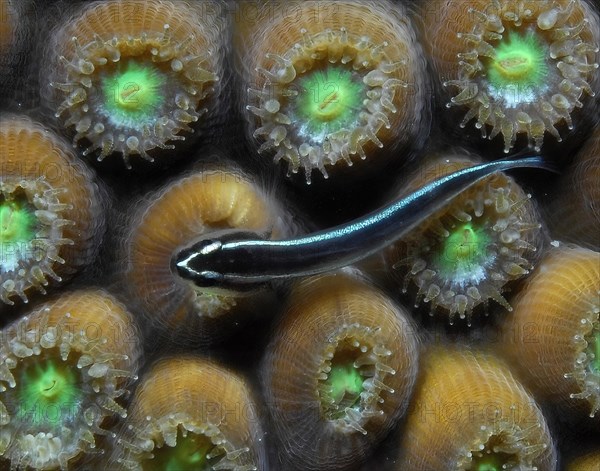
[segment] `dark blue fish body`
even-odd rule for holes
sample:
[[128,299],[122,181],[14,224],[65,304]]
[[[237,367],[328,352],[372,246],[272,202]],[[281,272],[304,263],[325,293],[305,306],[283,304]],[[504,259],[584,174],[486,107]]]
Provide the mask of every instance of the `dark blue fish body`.
[[179,252],[174,260],[175,268],[179,275],[194,282],[199,287],[244,291],[273,280],[312,275],[334,270],[357,262],[379,251],[399,239],[432,214],[446,205],[449,201],[474,184],[496,172],[519,168],[552,168],[539,156],[518,159],[493,161],[460,170],[430,183],[413,193],[398,200],[383,208],[351,222],[294,239],[282,240],[261,240],[256,234],[240,231],[230,231],[201,240]]

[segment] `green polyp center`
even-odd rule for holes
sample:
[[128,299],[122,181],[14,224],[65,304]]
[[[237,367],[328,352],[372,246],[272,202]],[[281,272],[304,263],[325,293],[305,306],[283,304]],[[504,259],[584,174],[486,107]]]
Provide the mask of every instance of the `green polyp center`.
[[[493,450],[493,446],[487,445],[482,451],[472,452],[473,457],[471,465],[468,469],[472,471],[503,471],[507,469],[512,469],[517,466],[519,462],[517,456],[510,454]],[[490,440],[494,440],[495,436]]]
[[460,276],[465,276],[475,271],[481,265],[485,258],[486,248],[490,242],[490,240],[484,229],[476,226],[472,221],[454,228],[450,234],[443,242],[442,250],[437,257],[437,265],[442,273],[448,275],[452,274]]
[[495,46],[495,55],[488,67],[488,75],[491,85],[498,89],[508,86],[518,84],[533,86],[542,86],[547,73],[546,58],[546,48],[541,45],[535,33],[531,32],[521,35],[517,33],[511,32],[506,39]]
[[38,220],[35,214],[36,208],[29,201],[23,189],[17,187],[16,191],[9,192],[9,199],[0,191],[0,252],[2,256],[0,262],[0,273],[16,270],[20,267],[23,261],[36,256],[35,252],[39,252],[39,249],[33,248],[31,242],[37,237],[38,229]]
[[349,407],[355,407],[359,404],[364,381],[365,379],[361,373],[359,368],[355,366],[355,361],[361,352],[350,350],[344,350],[336,352],[331,362],[331,369],[327,375],[325,382],[330,392],[330,397],[333,401],[333,405],[325,406],[329,413],[330,418],[335,419],[339,418],[345,415],[345,409]]
[[152,64],[144,65],[132,60],[119,64],[115,71],[102,79],[102,87],[104,98],[104,107],[113,119],[123,120],[132,119],[150,119],[154,114],[155,110],[161,106],[164,100],[163,86],[166,82],[166,76]]
[[362,389],[363,378],[355,367],[349,363],[345,365],[338,365],[334,366],[329,374],[328,382],[331,386],[333,399],[339,404],[346,395],[356,398],[358,398]]
[[492,456],[486,460],[490,462],[482,462],[478,464],[475,468],[471,468],[477,471],[503,471],[502,463],[498,460],[496,456]]
[[16,244],[30,241],[35,235],[35,231],[36,219],[33,211],[27,201],[15,200],[5,200],[0,202],[0,242],[3,244]]
[[25,368],[19,381],[20,389],[19,395],[20,413],[26,415],[29,422],[37,428],[47,426],[56,427],[67,420],[75,418],[76,410],[79,403],[81,393],[78,381],[78,375],[74,372],[75,368],[58,361],[48,359],[46,360],[36,360],[36,363]]
[[303,122],[298,125],[305,128],[306,132],[318,135],[324,132],[331,133],[352,125],[357,119],[357,111],[362,105],[364,90],[364,86],[354,75],[352,71],[339,67],[326,66],[325,68],[313,70],[298,79],[299,91],[296,103],[297,108],[296,113]]
[[165,445],[160,448],[155,448],[153,452],[154,458],[143,463],[143,467],[144,471],[210,471],[218,459],[214,458],[210,455],[215,446],[208,437],[201,435],[189,432],[184,436],[179,432],[176,445],[172,447]]
[[589,364],[589,369],[596,374],[600,374],[600,328],[598,327],[598,323],[595,323],[592,332],[590,333],[590,337],[586,339],[588,344],[587,349],[589,354],[593,354],[594,358]]
[[488,454],[484,454],[482,457],[474,459],[473,464],[470,468],[471,471],[504,471],[507,469],[512,469],[512,466],[508,467],[508,468],[504,466],[508,463],[507,459],[510,455],[503,453],[492,453]]

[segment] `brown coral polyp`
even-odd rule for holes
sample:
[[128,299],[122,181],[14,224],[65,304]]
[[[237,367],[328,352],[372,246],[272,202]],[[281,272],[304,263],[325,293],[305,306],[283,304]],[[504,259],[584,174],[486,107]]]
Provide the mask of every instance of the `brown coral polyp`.
[[208,112],[208,99],[216,95],[217,83],[222,77],[222,49],[219,45],[223,25],[218,16],[204,17],[199,6],[180,0],[168,1],[114,0],[89,4],[56,32],[52,40],[52,50],[49,60],[51,89],[47,91],[48,102],[65,127],[75,131],[73,139],[75,143],[82,141],[87,143],[86,154],[99,150],[99,161],[114,153],[121,153],[126,166],[130,168],[130,155],[138,155],[149,161],[155,160],[148,152],[154,149],[175,149],[174,141],[185,140],[187,134],[193,132],[192,125]]
[[539,397],[547,400],[572,413],[574,417],[600,417],[600,253],[584,248],[558,242],[545,256],[514,303],[514,312],[508,316],[503,325],[505,336],[505,351],[522,374],[523,379]]
[[0,350],[0,455],[9,460],[12,469],[24,469],[28,467],[42,470],[69,469],[74,462],[86,453],[103,453],[96,447],[100,437],[110,435],[105,422],[116,414],[124,417],[126,413],[122,401],[131,380],[135,379],[138,361],[141,350],[137,330],[127,309],[103,290],[89,289],[68,293],[40,306],[3,330]]
[[13,305],[18,297],[25,303],[32,291],[36,290],[45,295],[50,280],[59,283],[91,261],[97,252],[104,227],[104,218],[101,194],[97,184],[93,180],[93,173],[78,162],[70,146],[48,129],[24,116],[4,116],[0,122],[0,213],[2,217],[0,249],[0,302]]
[[417,369],[418,355],[418,341],[404,311],[355,272],[347,271],[320,277],[309,278],[295,287],[267,352],[263,365],[266,396],[282,449],[286,454],[284,460],[295,468],[318,470],[348,469],[367,458],[374,448],[392,428],[406,409],[406,401],[411,393]]
[[183,356],[163,359],[151,367],[142,380],[131,403],[128,416],[113,459],[123,470],[142,471],[169,469],[251,471],[267,469],[262,429],[256,406],[250,388],[244,379],[219,365],[201,358]]
[[540,408],[526,390],[515,378],[506,364],[489,354],[451,345],[430,346],[424,356],[404,435],[400,438],[399,457],[393,470],[405,470],[424,471],[517,469],[531,471],[552,471],[558,469],[555,445],[548,426]]
[[[508,310],[512,308],[502,294],[511,282],[526,276],[533,268],[543,241],[540,220],[535,205],[519,185],[510,177],[504,174],[496,174],[474,186],[449,202],[447,206],[435,214],[388,250],[388,259],[401,278],[403,292],[410,292],[416,306],[423,302],[431,304],[430,314],[442,311],[452,324],[456,315],[470,323],[475,309],[493,300]],[[408,182],[408,190],[415,190],[433,179],[442,177],[457,169],[473,165],[477,159],[471,156],[451,153],[434,157],[422,166],[415,177]]]
[[235,312],[245,305],[252,305],[252,296],[241,297],[231,292],[199,288],[191,282],[180,277],[173,269],[173,259],[181,248],[213,232],[231,229],[243,229],[272,238],[283,236],[288,229],[283,210],[267,192],[251,181],[250,177],[234,167],[217,166],[178,179],[157,192],[139,207],[131,222],[125,245],[126,268],[124,275],[124,281],[134,304],[138,306],[149,324],[172,332],[185,331],[186,336],[207,342],[212,337],[209,326],[226,318],[226,314]]
[[557,126],[563,122],[571,129],[574,125],[573,113],[598,91],[598,63],[599,29],[598,16],[584,0],[541,0],[519,2],[503,0],[465,2],[460,0],[436,0],[425,4],[423,27],[428,51],[432,57],[436,72],[452,97],[447,106],[467,110],[460,126],[465,127],[471,120],[475,120],[475,127],[480,129],[483,137],[503,136],[505,153],[512,149],[518,134],[525,134],[537,152],[542,148],[545,132],[562,141]]
[[378,148],[397,149],[420,133],[425,107],[423,88],[426,77],[413,31],[408,23],[399,21],[406,13],[401,7],[386,3],[347,2],[305,2],[295,5],[293,16],[286,8],[277,8],[270,14],[270,7],[266,4],[263,20],[243,31],[241,26],[247,72],[244,77],[248,86],[248,110],[255,116],[256,126],[252,135],[261,142],[258,152],[273,155],[274,161],[285,160],[288,164],[288,174],[304,168],[307,184],[311,181],[312,170],[317,169],[327,178],[327,168],[343,160],[349,165],[374,157]]

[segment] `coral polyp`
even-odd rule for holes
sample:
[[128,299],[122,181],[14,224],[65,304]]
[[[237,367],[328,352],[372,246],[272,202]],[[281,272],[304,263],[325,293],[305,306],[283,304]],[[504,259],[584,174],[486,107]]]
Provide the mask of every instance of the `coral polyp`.
[[[56,281],[62,280],[53,268],[55,264],[64,264],[65,260],[59,254],[61,247],[73,244],[73,240],[63,237],[63,228],[74,223],[62,216],[62,210],[66,209],[58,201],[56,193],[42,181],[33,182],[5,183],[0,184],[1,201],[0,206],[2,240],[1,244],[2,250],[2,284],[0,290],[0,299],[7,304],[14,304],[12,299],[16,293],[24,302],[28,300],[26,291],[34,287],[44,295],[50,278]],[[40,218],[36,218],[34,214],[45,214]],[[56,210],[44,213],[49,207]],[[47,199],[36,197],[38,195],[45,195]]]
[[561,176],[556,193],[546,212],[553,237],[598,251],[600,251],[600,124],[594,130],[565,173]]
[[583,106],[587,96],[592,98],[598,90],[598,67],[599,25],[597,15],[583,0],[549,0],[516,2],[507,0],[465,2],[461,1],[430,2],[424,27],[436,68],[448,92],[452,94],[448,107],[459,107],[467,111],[459,126],[465,127],[471,120],[475,120],[475,127],[481,130],[482,137],[492,139],[500,134],[504,141],[504,150],[507,154],[514,146],[518,134],[525,134],[537,152],[541,149],[546,132],[552,135],[559,141],[563,140],[558,126],[564,123],[571,130],[574,125],[574,112]]
[[97,252],[99,240],[103,235],[104,221],[101,194],[90,170],[79,165],[69,145],[44,127],[24,116],[4,116],[0,123],[0,302],[13,305],[17,298],[26,303],[33,290],[45,294],[50,282],[59,283],[90,261]]
[[274,237],[285,234],[287,229],[282,208],[246,175],[234,167],[226,168],[215,166],[179,179],[166,186],[141,206],[132,223],[125,246],[126,271],[124,275],[124,282],[133,302],[148,320],[148,325],[160,326],[171,334],[178,332],[198,341],[207,342],[215,335],[227,331],[225,324],[218,325],[227,318],[227,314],[256,306],[259,298],[250,296],[240,296],[236,293],[201,288],[179,276],[173,267],[173,259],[182,247],[212,232],[230,229],[243,229]]
[[516,299],[514,312],[506,318],[503,328],[505,334],[504,350],[521,372],[524,380],[540,398],[544,398],[574,416],[586,416],[600,418],[600,253],[576,246],[561,243],[549,250]]
[[48,93],[50,106],[54,106],[56,117],[61,118],[65,127],[74,129],[74,142],[86,142],[84,155],[97,151],[99,161],[114,153],[122,154],[126,167],[131,168],[130,155],[138,155],[149,162],[155,159],[148,153],[154,149],[175,149],[174,141],[185,140],[185,135],[193,132],[192,125],[208,112],[209,99],[215,96],[218,82],[222,77],[218,32],[222,26],[217,16],[206,18],[198,6],[182,1],[163,1],[115,0],[87,5],[79,14],[55,33],[52,44],[55,54],[51,54],[51,88]]
[[249,387],[243,379],[219,365],[201,358],[183,356],[164,359],[153,365],[144,377],[132,401],[123,434],[119,438],[113,458],[119,469],[135,471],[163,470],[174,471],[228,470],[233,471],[253,471],[267,469],[261,426],[256,406]]
[[[274,23],[268,15],[250,38],[260,38],[255,47],[247,47],[248,60],[256,67],[256,73],[250,72],[247,109],[255,116],[258,123],[253,133],[262,143],[258,151],[273,153],[275,162],[282,160],[288,161],[288,173],[303,169],[310,184],[312,169],[317,169],[327,178],[327,167],[343,161],[352,166],[357,158],[364,160],[378,148],[395,146],[394,140],[406,144],[417,129],[425,105],[421,90],[424,73],[422,61],[418,60],[414,34],[408,24],[397,21],[403,10],[387,3],[362,5],[357,2],[307,2],[297,6],[297,17],[293,23],[285,9],[277,10]],[[388,7],[394,14],[385,12]]]
[[417,339],[411,333],[411,325],[402,310],[353,271],[349,271],[307,279],[294,289],[264,361],[264,383],[268,402],[281,445],[286,453],[285,461],[296,469],[319,470],[348,469],[365,459],[405,411],[405,401],[411,393],[417,369]]
[[[263,71],[270,81],[265,91],[256,91],[262,100],[259,107],[249,106],[249,110],[260,118],[261,125],[254,133],[255,137],[263,137],[266,141],[259,150],[275,148],[275,161],[282,159],[289,161],[292,172],[296,172],[300,166],[306,169],[317,168],[326,176],[325,164],[332,165],[342,158],[352,166],[351,155],[359,154],[362,159],[367,159],[363,146],[369,142],[383,146],[377,135],[382,127],[390,128],[390,115],[398,110],[393,104],[395,88],[407,85],[391,75],[402,64],[392,65],[388,63],[385,72],[377,69],[363,79],[352,69],[362,69],[374,66],[374,62],[380,59],[382,53],[375,45],[357,36],[349,36],[345,29],[312,36],[307,35],[300,46],[286,54],[291,58],[277,57],[276,61],[278,68],[271,72]],[[321,72],[321,68],[337,58],[340,64],[348,64],[346,73],[338,74],[336,80],[330,81],[331,71]],[[290,82],[300,75],[295,66],[297,62],[310,71],[301,76],[297,91],[290,90]],[[325,40],[331,41],[325,53],[317,54]],[[321,59],[305,65],[306,58],[314,56]],[[361,40],[368,52],[360,51],[359,45]],[[364,103],[365,110],[360,113]],[[370,107],[374,112],[368,113]]]
[[99,453],[96,448],[100,437],[108,435],[106,420],[116,414],[125,416],[125,410],[120,402],[127,389],[128,382],[135,377],[140,348],[132,318],[125,307],[104,291],[90,289],[66,294],[37,308],[2,331],[3,341],[0,350],[0,455],[9,460],[12,469],[34,468],[44,470],[58,469],[66,470],[85,453]]
[[[497,174],[483,181],[449,202],[446,207],[430,217],[426,222],[402,239],[389,252],[391,261],[401,276],[403,293],[417,289],[413,297],[416,307],[422,302],[430,303],[432,316],[436,311],[446,312],[452,324],[456,315],[470,324],[474,309],[492,299],[511,311],[511,306],[501,293],[506,290],[508,283],[527,275],[533,267],[542,241],[540,219],[534,204],[529,197],[512,178],[504,174]],[[418,176],[409,183],[410,189],[417,189],[432,178],[443,176],[456,169],[471,166],[473,161],[470,156],[450,155],[434,159],[421,168]]]
[[507,365],[494,356],[467,348],[449,345],[428,347],[421,365],[418,384],[407,421],[406,431],[400,439],[399,458],[392,470],[433,471],[457,470],[496,471],[504,470],[557,471],[557,459],[555,445],[547,423],[539,406],[525,389],[514,377]]

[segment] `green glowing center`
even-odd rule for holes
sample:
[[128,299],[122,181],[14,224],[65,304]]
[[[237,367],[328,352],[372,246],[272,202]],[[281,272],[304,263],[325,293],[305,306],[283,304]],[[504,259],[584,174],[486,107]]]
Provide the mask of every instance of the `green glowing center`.
[[208,471],[214,469],[208,460],[213,458],[209,453],[216,447],[208,437],[188,432],[187,436],[178,435],[176,446],[170,447],[166,445],[153,451],[154,458],[144,463],[143,467],[144,471]]
[[146,66],[130,60],[125,66],[121,65],[115,73],[102,79],[102,88],[104,96],[104,105],[108,113],[115,119],[142,119],[151,117],[156,109],[161,106],[164,101],[163,85],[167,82],[164,74],[152,66]]
[[357,120],[356,110],[361,109],[364,91],[364,85],[354,77],[351,71],[338,67],[328,67],[307,74],[299,79],[300,92],[297,99],[297,113],[302,121],[299,127],[306,126],[311,134],[319,134],[324,131],[331,133],[349,126]]
[[19,383],[20,387],[19,400],[21,409],[18,414],[24,414],[29,422],[36,427],[43,426],[57,426],[66,421],[74,419],[76,415],[81,393],[74,370],[66,365],[50,360],[41,360],[28,367],[24,370]]
[[331,386],[332,396],[336,403],[340,404],[346,395],[347,395],[353,398],[352,402],[355,402],[359,397],[363,387],[363,378],[357,369],[351,364],[333,366],[328,376],[327,383]]
[[478,471],[500,471],[503,469],[500,467],[496,466],[492,464],[482,463],[484,464],[479,464],[476,469]]
[[515,456],[500,452],[494,452],[487,448],[482,453],[474,453],[472,465],[469,469],[476,471],[502,471],[506,469],[513,469],[513,465],[517,465],[518,463]]
[[589,353],[594,355],[594,359],[589,363],[589,368],[597,374],[600,374],[600,330],[596,324],[593,330],[592,330],[590,339],[586,339],[588,342],[588,348]]
[[495,48],[495,56],[488,67],[488,76],[492,85],[498,89],[508,85],[523,84],[534,86],[542,85],[547,73],[546,56],[546,48],[542,46],[534,33],[531,32],[523,36],[515,33],[510,33],[507,40],[502,41]]
[[35,234],[35,216],[31,210],[26,205],[16,201],[5,201],[0,204],[0,243],[18,243],[27,242],[34,238]]
[[490,241],[484,229],[475,227],[473,223],[469,222],[454,229],[448,237],[444,240],[442,250],[437,259],[437,265],[444,274],[449,274],[466,275],[470,273],[474,273],[481,264],[485,257],[486,248]]
[[326,377],[322,378],[326,391],[324,395],[321,399],[322,411],[328,420],[336,420],[342,418],[347,414],[346,410],[350,408],[360,412],[361,402],[361,395],[364,390],[363,384],[365,379],[360,366],[355,362],[364,355],[364,351],[355,347],[355,343],[350,339],[346,339],[342,343],[338,344],[330,365]]

